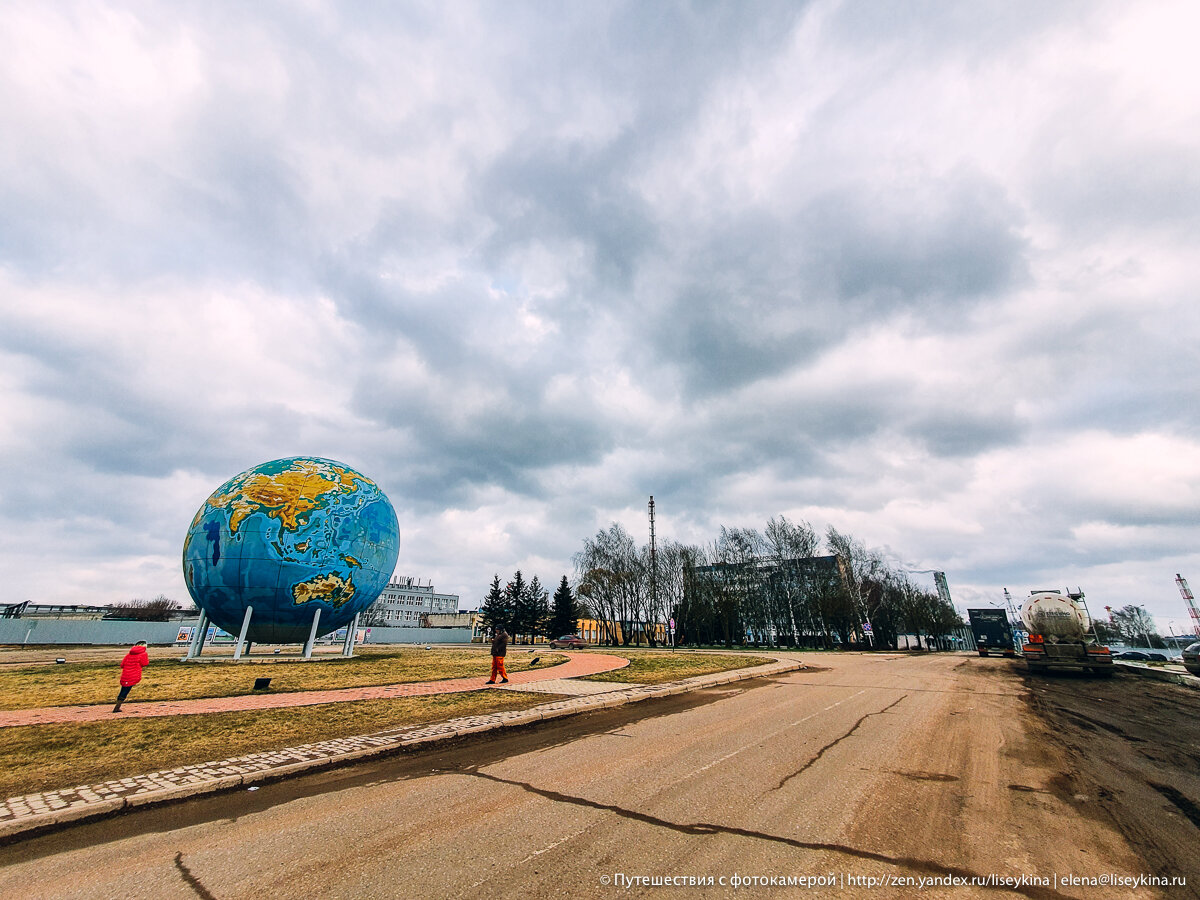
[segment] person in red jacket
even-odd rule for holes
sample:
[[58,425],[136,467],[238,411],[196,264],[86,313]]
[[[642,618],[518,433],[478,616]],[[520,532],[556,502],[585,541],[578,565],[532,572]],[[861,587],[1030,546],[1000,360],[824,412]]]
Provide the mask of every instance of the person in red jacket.
[[121,662],[120,690],[113,713],[121,712],[121,706],[128,695],[133,686],[140,682],[144,666],[148,664],[148,654],[145,641],[138,641],[129,651]]

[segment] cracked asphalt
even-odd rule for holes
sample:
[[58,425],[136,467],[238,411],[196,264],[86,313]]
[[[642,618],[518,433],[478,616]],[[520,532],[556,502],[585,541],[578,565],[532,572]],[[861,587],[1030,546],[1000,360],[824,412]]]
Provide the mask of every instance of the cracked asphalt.
[[[926,886],[920,897],[1166,897],[1191,895],[1142,887],[1115,890],[1037,882],[1052,875],[1155,874],[1144,854],[1121,833],[1075,755],[1084,751],[1049,738],[1043,717],[1029,711],[1029,686],[1008,661],[973,657],[836,654],[813,657],[814,669],[586,714],[237,792],[146,810],[0,847],[0,896],[42,897],[281,898],[732,896],[917,896],[917,888],[867,888],[844,879],[1031,878],[1015,888]],[[830,888],[732,887],[733,877],[834,877]],[[649,886],[653,878],[684,878],[685,886]],[[711,877],[711,886],[685,884]]]

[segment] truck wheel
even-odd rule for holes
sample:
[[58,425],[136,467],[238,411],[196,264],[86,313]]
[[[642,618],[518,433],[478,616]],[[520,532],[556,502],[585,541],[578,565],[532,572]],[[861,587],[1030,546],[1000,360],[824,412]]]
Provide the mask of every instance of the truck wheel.
[[984,650],[979,650],[978,652],[980,657],[988,657],[988,651]]

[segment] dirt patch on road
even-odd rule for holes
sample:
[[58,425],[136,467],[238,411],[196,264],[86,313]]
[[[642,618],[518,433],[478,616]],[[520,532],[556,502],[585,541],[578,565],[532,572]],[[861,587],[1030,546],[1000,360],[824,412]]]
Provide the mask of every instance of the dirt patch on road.
[[1108,681],[1072,675],[1025,675],[1031,709],[1055,740],[1066,748],[1075,767],[1076,783],[1089,792],[1155,874],[1187,877],[1189,894],[1200,897],[1200,865],[1194,849],[1200,845],[1200,691],[1120,673]]

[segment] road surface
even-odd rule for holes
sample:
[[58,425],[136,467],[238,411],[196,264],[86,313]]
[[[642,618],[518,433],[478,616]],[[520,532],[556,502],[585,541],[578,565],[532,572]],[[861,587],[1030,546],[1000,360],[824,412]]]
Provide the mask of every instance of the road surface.
[[[812,657],[821,668],[544,724],[538,727],[207,799],[132,814],[0,848],[0,897],[280,898],[737,896],[1108,897],[1195,897],[1194,888],[1097,885],[1102,878],[1175,877],[1170,856],[1150,862],[1121,832],[1070,749],[1047,735],[1043,717],[1029,711],[1031,688],[1011,662],[958,655],[904,656],[825,654]],[[1009,880],[1009,888],[963,885],[972,879]],[[802,879],[831,880],[828,886],[799,887]]]

